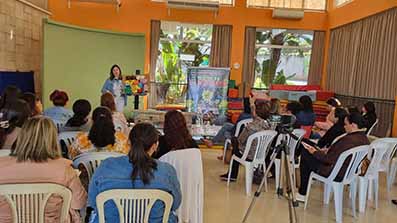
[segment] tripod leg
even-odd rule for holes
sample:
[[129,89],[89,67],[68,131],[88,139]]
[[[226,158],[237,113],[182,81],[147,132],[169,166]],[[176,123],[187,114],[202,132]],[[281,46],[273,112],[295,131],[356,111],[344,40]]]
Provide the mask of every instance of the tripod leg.
[[284,179],[285,175],[285,169],[283,167],[286,165],[284,157],[285,157],[285,154],[282,150],[281,154],[280,165],[280,169],[279,173],[280,171],[279,180],[279,185],[277,185],[277,193],[279,196],[283,196],[284,192],[283,191],[283,184],[285,177]]
[[283,159],[284,159],[285,166],[284,167],[286,175],[285,176],[286,187],[289,206],[290,221],[291,223],[296,222],[298,222],[298,220],[295,207],[299,206],[298,205],[298,203],[296,200],[294,183],[293,182],[293,177],[291,173],[291,169],[294,168],[292,163],[290,161],[289,155],[284,155]]

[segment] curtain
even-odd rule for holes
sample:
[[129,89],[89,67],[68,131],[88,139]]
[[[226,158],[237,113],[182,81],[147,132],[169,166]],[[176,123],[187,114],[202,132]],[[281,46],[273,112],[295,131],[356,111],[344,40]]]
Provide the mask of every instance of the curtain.
[[161,26],[161,22],[156,20],[152,20],[151,23],[150,44],[150,90],[148,104],[150,105],[147,107],[151,108],[155,107],[155,106],[157,102],[157,88],[155,84],[155,80],[156,64],[158,57],[158,50],[160,38]]
[[232,42],[232,26],[228,25],[214,25],[213,28],[212,38],[211,49],[211,54],[210,63],[211,67],[230,67],[230,61]]
[[242,76],[243,83],[246,83],[250,89],[253,85],[255,76],[255,59],[256,55],[255,55],[256,33],[256,28],[254,27],[246,27],[245,32],[244,54],[242,72],[243,78]]
[[397,92],[397,77],[396,73],[397,69],[397,9],[395,8],[336,29],[331,31],[331,36],[328,66],[328,75],[327,88],[340,94],[361,97],[393,100]]
[[320,85],[322,74],[322,70],[324,62],[325,37],[325,32],[321,31],[315,31],[313,40],[312,49],[308,79],[308,84],[313,85]]

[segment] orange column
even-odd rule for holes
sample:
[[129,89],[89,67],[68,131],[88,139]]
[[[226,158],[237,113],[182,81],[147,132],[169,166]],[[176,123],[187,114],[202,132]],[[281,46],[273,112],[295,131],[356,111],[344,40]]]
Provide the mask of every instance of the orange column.
[[392,135],[393,137],[397,137],[397,98],[396,96],[395,103],[395,108],[394,115],[393,128]]

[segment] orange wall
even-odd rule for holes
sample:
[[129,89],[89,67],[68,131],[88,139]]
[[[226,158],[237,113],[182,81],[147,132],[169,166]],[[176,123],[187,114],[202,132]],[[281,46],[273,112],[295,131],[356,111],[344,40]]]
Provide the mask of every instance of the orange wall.
[[328,14],[329,18],[328,22],[331,29],[342,25],[350,23],[375,14],[383,11],[393,7],[397,7],[397,0],[354,0],[347,4],[337,8],[334,7],[333,0],[329,4]]
[[[67,0],[49,0],[49,8],[52,13],[52,19],[62,22],[80,26],[127,32],[138,32],[146,34],[147,43],[145,72],[149,72],[150,26],[150,20],[163,20],[196,23],[221,24],[229,24],[233,26],[233,33],[231,63],[238,63],[242,65],[243,58],[244,36],[245,26],[285,28],[316,30],[327,30],[327,17],[326,13],[318,12],[307,12],[304,19],[296,21],[292,20],[278,20],[272,19],[272,11],[268,9],[249,9],[245,7],[245,0],[236,0],[236,7],[222,7],[216,16],[210,12],[172,9],[169,15],[165,4],[153,2],[149,0],[124,0],[118,14],[115,8],[109,5],[90,3],[72,3],[70,8],[67,7]],[[238,84],[241,80],[241,74],[242,66],[237,70],[232,69],[231,78],[237,80]]]

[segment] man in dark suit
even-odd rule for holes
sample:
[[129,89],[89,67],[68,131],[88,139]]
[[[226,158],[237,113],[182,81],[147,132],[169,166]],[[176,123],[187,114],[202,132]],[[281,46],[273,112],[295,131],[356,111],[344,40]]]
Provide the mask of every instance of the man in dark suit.
[[[335,139],[333,144],[329,148],[321,149],[317,149],[307,144],[304,144],[305,149],[302,151],[300,167],[301,184],[296,199],[304,203],[310,174],[313,171],[323,176],[329,176],[340,155],[344,152],[355,147],[363,145],[369,145],[370,143],[365,133],[365,122],[362,116],[357,113],[351,113],[345,119],[345,127],[346,133]],[[336,180],[342,180],[348,166],[348,163],[344,163],[338,175]]]

